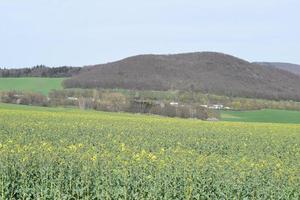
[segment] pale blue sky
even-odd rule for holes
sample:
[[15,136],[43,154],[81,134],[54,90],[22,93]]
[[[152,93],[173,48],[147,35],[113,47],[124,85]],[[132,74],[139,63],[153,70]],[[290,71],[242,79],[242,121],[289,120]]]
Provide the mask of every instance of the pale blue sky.
[[173,53],[203,51],[216,51],[231,54],[245,59],[249,61],[276,61],[300,63],[300,0],[160,0],[12,0],[0,0],[0,67],[17,67],[32,66],[38,64],[44,64],[50,66],[70,65],[77,66],[107,62],[138,54],[159,53]]

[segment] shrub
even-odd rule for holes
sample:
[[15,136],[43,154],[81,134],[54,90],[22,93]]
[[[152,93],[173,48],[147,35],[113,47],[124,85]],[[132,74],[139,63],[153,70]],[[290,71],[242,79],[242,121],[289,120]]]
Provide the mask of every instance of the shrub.
[[35,93],[30,92],[26,93],[14,91],[10,91],[6,92],[2,92],[1,95],[1,99],[0,97],[1,102],[8,103],[18,104],[27,105],[46,106],[48,105],[48,101],[47,97],[41,94]]

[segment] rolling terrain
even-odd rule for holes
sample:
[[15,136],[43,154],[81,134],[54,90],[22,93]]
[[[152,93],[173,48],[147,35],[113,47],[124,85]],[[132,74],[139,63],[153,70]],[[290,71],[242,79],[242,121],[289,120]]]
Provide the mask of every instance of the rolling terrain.
[[270,67],[281,69],[287,71],[288,71],[295,74],[300,75],[300,65],[287,63],[270,62],[256,62],[256,64],[258,64]]
[[194,53],[167,55],[143,55],[131,57],[116,62],[105,64],[86,67],[82,69],[78,75],[64,81],[64,86],[68,88],[119,88],[143,90],[192,90],[221,95],[269,99],[300,100],[300,77],[287,71],[251,63],[246,61],[226,54],[206,52]]

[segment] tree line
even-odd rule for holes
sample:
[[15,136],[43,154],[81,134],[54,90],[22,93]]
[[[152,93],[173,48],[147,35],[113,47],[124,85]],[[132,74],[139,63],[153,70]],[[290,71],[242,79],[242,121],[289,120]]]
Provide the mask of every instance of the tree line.
[[80,67],[71,67],[67,66],[55,67],[48,67],[44,65],[38,65],[31,68],[27,68],[13,69],[0,68],[0,77],[70,77],[79,73],[82,68]]
[[[98,89],[70,89],[66,90],[54,90],[50,92],[48,96],[31,92],[24,92],[14,91],[0,92],[0,102],[27,105],[43,106],[48,107],[68,106],[78,107],[84,110],[89,109],[112,112],[125,112],[151,114],[173,117],[206,119],[219,118],[219,111],[203,107],[216,104],[220,104],[232,110],[240,111],[247,110],[271,109],[300,110],[300,102],[286,101],[274,101],[259,99],[236,98],[214,95],[198,93],[187,91],[174,91],[170,92],[154,91],[112,90]],[[176,104],[172,106],[171,102]]]
[[182,104],[179,106],[173,106],[167,101],[156,101],[148,99],[132,98],[121,93],[117,92],[112,92],[92,90],[80,90],[75,92],[73,91],[61,90],[63,91],[52,91],[49,95],[49,97],[43,96],[45,95],[29,92],[20,92],[16,91],[0,92],[0,102],[7,103],[26,105],[42,106],[46,107],[71,106],[78,107],[83,110],[91,109],[100,111],[115,112],[124,112],[135,113],[152,114],[171,117],[190,118],[196,118],[205,120],[211,118],[218,118],[219,114],[213,111],[195,104]]

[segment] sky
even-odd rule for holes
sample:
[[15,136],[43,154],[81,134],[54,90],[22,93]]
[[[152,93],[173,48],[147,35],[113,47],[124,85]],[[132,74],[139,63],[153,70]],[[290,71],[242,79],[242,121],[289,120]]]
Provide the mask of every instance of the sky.
[[251,61],[276,61],[300,64],[300,0],[160,0],[11,0],[0,0],[0,67],[12,68],[17,67],[27,67],[42,64],[53,67],[66,65],[71,66],[80,66],[112,62],[130,56],[141,54],[167,54],[187,52],[215,51],[230,54]]

